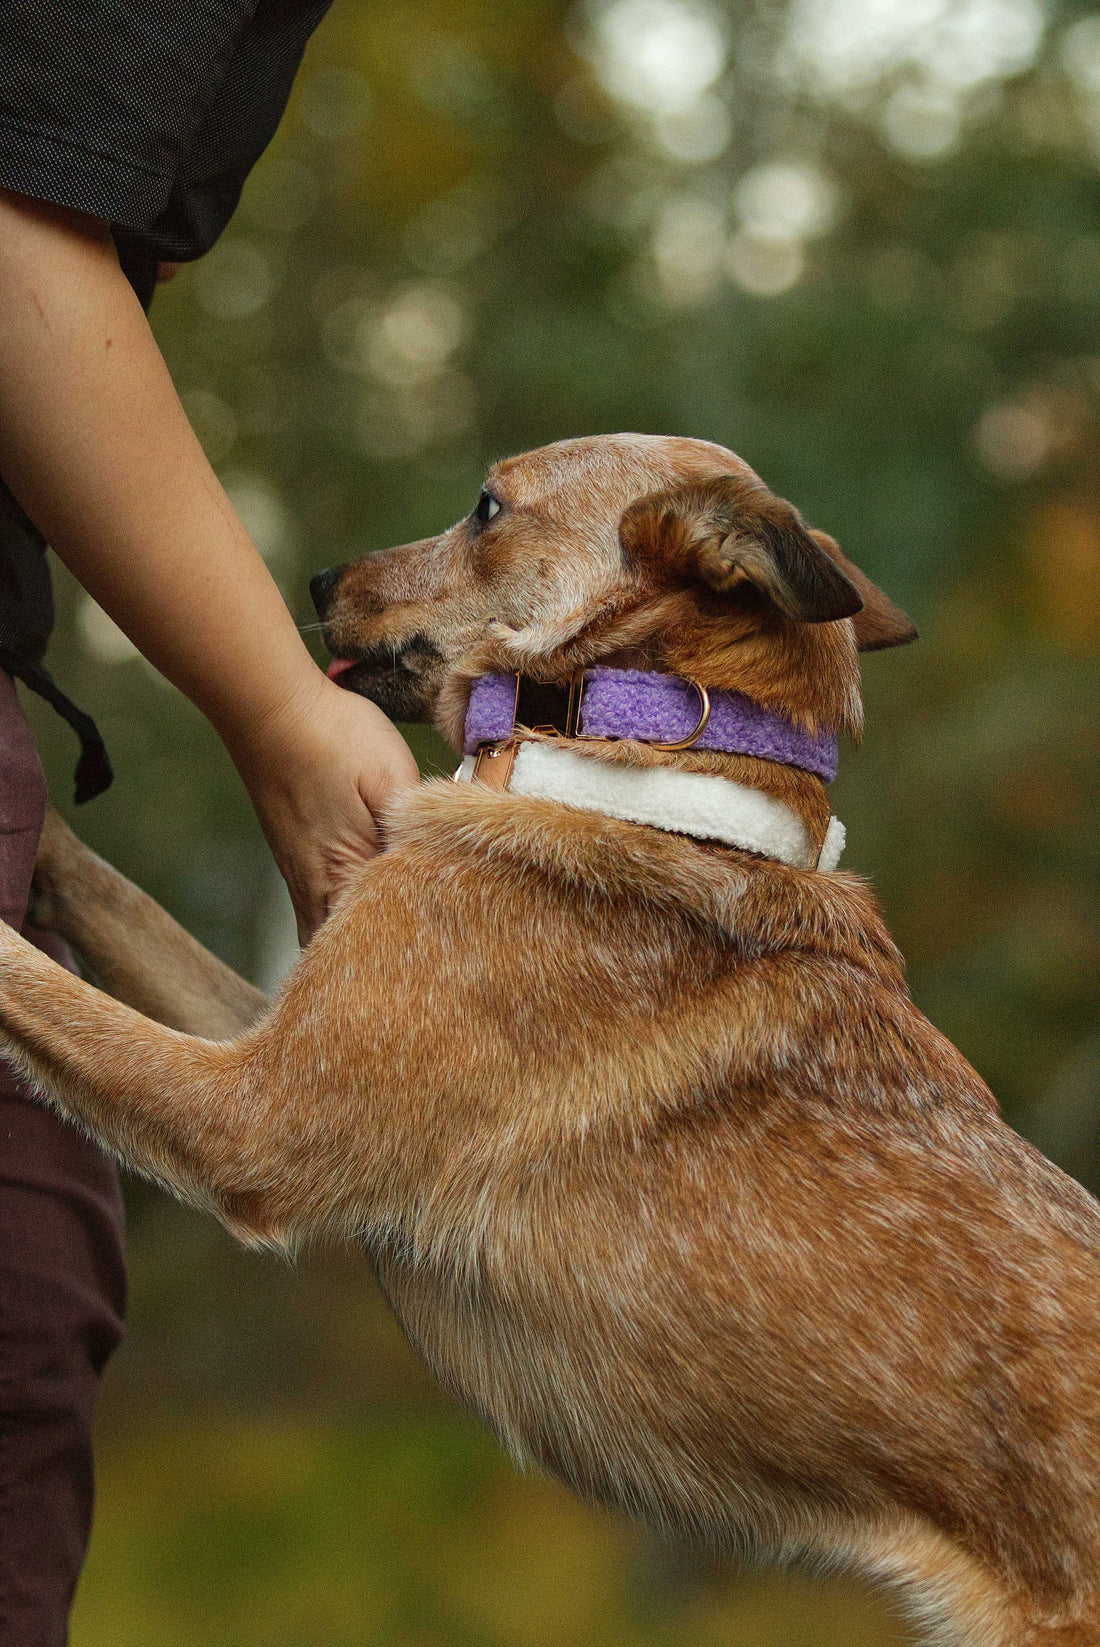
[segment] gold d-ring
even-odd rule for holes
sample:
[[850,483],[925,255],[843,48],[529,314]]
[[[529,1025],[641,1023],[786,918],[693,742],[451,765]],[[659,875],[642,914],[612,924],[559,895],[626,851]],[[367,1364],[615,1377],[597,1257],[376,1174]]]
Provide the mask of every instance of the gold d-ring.
[[649,746],[657,750],[672,752],[684,750],[694,745],[704,732],[709,722],[711,714],[711,705],[708,691],[700,682],[690,677],[683,677],[694,687],[699,696],[701,713],[698,723],[692,732],[686,737],[676,741],[662,742],[652,741]]

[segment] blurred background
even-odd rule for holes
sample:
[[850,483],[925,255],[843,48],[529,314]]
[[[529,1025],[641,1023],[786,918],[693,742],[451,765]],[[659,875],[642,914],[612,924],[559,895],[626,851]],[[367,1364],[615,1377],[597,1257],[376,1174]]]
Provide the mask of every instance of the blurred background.
[[[472,508],[488,460],[562,436],[621,429],[690,434],[731,444],[908,609],[922,630],[918,646],[866,660],[867,739],[844,758],[834,804],[850,829],[846,866],[871,876],[909,966],[914,998],[988,1079],[1014,1123],[1092,1187],[1100,1189],[1100,998],[1097,907],[1100,600],[1100,11],[1042,0],[811,0],[722,6],[715,0],[418,0],[338,0],[309,50],[287,118],[221,244],[159,295],[152,319],[196,429],[302,624],[312,621],[305,580],[316,568],[439,529]],[[100,1517],[74,1623],[74,1647],[741,1647],[873,1647],[908,1639],[878,1601],[852,1585],[716,1572],[515,1473],[489,1439],[434,1392],[387,1316],[361,1256],[310,1255],[296,1269],[239,1254],[213,1225],[131,1185],[133,1296],[129,1337],[109,1376],[101,1423]],[[289,909],[233,770],[211,731],[59,570],[62,622],[53,660],[62,685],[98,716],[119,771],[114,789],[78,816],[80,833],[237,967],[270,984],[294,955]],[[58,800],[67,805],[73,752],[67,730],[33,704]],[[408,730],[426,771],[446,771],[450,754],[432,733]]]

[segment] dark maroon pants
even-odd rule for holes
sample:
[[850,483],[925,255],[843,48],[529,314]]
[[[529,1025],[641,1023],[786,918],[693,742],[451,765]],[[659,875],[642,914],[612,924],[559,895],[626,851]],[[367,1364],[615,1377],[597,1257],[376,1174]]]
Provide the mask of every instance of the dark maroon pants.
[[[26,1087],[0,1063],[0,1647],[64,1647],[71,1600],[87,1545],[93,1501],[91,1426],[99,1374],[121,1335],[125,1288],[121,1201],[114,1166],[90,1141],[31,1099]],[[65,965],[72,963],[59,940],[24,926],[32,871],[46,800],[46,781],[11,679],[0,670],[0,916]]]

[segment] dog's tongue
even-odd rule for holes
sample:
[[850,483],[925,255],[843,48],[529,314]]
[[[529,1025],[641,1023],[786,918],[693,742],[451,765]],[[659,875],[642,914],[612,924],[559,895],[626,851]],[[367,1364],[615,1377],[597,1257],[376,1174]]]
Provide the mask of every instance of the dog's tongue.
[[334,681],[347,670],[353,667],[354,660],[346,658],[335,658],[328,667],[326,673],[328,678]]

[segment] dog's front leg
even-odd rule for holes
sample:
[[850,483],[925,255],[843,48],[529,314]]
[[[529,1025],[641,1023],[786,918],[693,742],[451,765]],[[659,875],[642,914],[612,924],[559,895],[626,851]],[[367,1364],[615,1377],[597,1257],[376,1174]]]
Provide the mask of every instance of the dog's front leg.
[[281,1234],[257,1227],[248,1208],[260,1205],[278,1168],[273,1166],[279,1122],[273,1106],[250,1097],[250,1042],[214,1042],[191,1037],[155,1023],[64,970],[9,927],[0,922],[0,1051],[25,1073],[43,1095],[129,1165],[149,1175],[186,1200],[216,1213],[241,1239],[254,1244],[280,1244]]
[[147,895],[83,845],[51,807],[47,815],[36,862],[31,917],[35,924],[59,933],[88,964],[109,993],[158,1023],[216,1041],[240,1034],[267,1011],[267,999],[203,947]]

